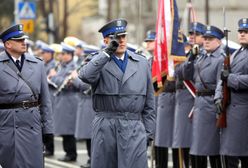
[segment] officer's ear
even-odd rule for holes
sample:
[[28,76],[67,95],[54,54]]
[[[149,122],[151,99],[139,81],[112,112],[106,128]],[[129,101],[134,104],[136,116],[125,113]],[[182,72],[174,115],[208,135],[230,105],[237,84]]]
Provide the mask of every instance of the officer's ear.
[[110,37],[106,36],[107,37],[104,37],[103,41],[105,45],[108,45],[110,41]]
[[6,49],[11,48],[11,43],[8,39],[4,44],[4,46]]

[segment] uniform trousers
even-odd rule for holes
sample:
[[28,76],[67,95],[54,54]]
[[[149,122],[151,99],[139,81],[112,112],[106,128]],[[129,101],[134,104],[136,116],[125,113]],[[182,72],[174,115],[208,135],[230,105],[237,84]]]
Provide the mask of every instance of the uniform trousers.
[[52,134],[47,134],[43,135],[43,144],[44,142],[46,152],[48,152],[52,154],[54,154],[54,135]]
[[91,139],[86,139],[86,143],[87,153],[90,161],[91,155]]
[[62,135],[63,141],[63,148],[66,153],[66,156],[71,157],[69,158],[76,159],[77,157],[76,142],[76,141],[75,137],[72,135]]
[[[168,148],[164,147],[156,147],[155,145],[155,156],[156,168],[168,168]],[[173,164],[173,168],[179,168],[178,157],[178,149],[172,149],[172,156]]]
[[[207,156],[191,155],[192,164],[192,168],[207,168]],[[216,156],[209,156],[210,164],[211,168],[222,168],[221,163],[221,159],[219,155],[214,155]]]
[[238,168],[239,162],[240,160],[241,164],[241,168],[248,168],[248,156],[239,156],[241,157],[237,156],[225,156],[225,163],[227,168]]

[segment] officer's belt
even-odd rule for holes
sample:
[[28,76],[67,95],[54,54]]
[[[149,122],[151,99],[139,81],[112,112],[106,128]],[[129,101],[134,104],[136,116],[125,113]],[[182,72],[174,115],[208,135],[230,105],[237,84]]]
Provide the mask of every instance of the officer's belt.
[[196,96],[211,96],[215,95],[215,91],[213,90],[197,90],[196,92]]
[[169,93],[175,93],[176,90],[174,88],[172,89],[167,89],[169,88],[163,90],[165,91],[162,92]]
[[16,103],[0,104],[0,109],[11,109],[20,108],[27,109],[32,107],[36,107],[40,105],[40,102],[36,101],[24,101]]
[[183,83],[181,84],[177,84],[176,86],[176,90],[185,89],[186,89],[186,87]]
[[140,113],[124,112],[104,112],[100,111],[102,112],[96,112],[96,116],[99,117],[107,118],[112,119],[119,119],[134,120],[141,120],[141,115]]

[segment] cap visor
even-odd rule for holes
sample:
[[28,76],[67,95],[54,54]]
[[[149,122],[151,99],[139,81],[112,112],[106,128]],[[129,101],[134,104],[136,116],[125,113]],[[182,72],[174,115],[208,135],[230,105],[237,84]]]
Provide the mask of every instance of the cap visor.
[[125,32],[121,32],[116,34],[118,35],[117,36],[127,35],[129,33]]
[[144,42],[150,42],[155,41],[155,39],[145,39]]
[[204,37],[217,38],[216,36],[210,34],[207,34],[203,35],[203,37]]
[[23,36],[16,37],[12,37],[9,39],[15,40],[28,39],[30,37],[26,35],[21,35]]
[[239,28],[238,31],[248,31],[248,28]]

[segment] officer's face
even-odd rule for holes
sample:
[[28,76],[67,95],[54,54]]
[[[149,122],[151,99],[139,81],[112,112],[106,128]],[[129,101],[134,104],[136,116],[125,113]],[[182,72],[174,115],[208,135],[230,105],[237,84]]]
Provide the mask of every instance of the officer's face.
[[72,55],[66,52],[62,52],[61,61],[64,63],[66,63],[72,60]]
[[42,59],[46,62],[50,61],[52,58],[52,53],[48,52],[46,52],[42,51],[41,54]]
[[146,47],[147,51],[154,51],[155,47],[155,41],[147,41],[146,43]]
[[221,42],[220,40],[214,37],[204,37],[204,39],[203,46],[205,50],[209,53],[215,51],[217,47],[218,48],[220,46]]
[[241,31],[242,30],[238,31],[238,39],[240,44],[243,45],[248,45],[248,30],[243,30]]
[[25,41],[25,39],[15,40],[9,39],[11,40],[9,40],[5,42],[6,48],[11,54],[16,54],[20,55],[26,52],[27,47]]
[[74,54],[77,56],[81,56],[83,53],[83,49],[79,47],[76,47]]
[[190,32],[189,35],[189,43],[193,45],[194,44],[203,45],[204,38],[203,38],[202,34],[201,34],[197,32],[193,33],[195,32]]

